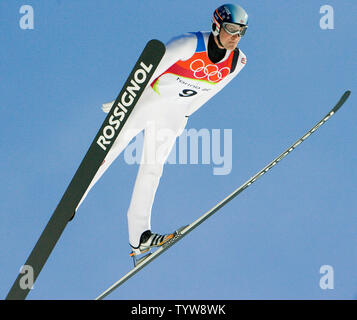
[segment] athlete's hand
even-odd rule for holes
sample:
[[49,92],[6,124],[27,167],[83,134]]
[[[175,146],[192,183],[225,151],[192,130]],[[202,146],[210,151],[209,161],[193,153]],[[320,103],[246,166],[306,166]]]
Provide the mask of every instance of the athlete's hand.
[[112,102],[106,103],[103,104],[102,107],[103,112],[108,113],[111,109],[115,101],[114,99]]

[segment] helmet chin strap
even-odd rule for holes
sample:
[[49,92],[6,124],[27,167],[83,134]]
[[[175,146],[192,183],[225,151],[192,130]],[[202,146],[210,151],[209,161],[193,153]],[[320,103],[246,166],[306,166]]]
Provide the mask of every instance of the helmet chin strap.
[[215,23],[213,23],[212,26],[212,32],[213,34],[217,39],[219,45],[224,48],[224,46],[221,41],[220,38],[220,28],[218,32],[217,29],[218,29]]
[[217,39],[218,44],[224,49],[225,49],[225,48],[222,42],[221,43],[220,33],[221,35],[221,31],[219,28],[217,32],[217,26],[214,22],[212,25],[212,29],[213,37],[214,35]]

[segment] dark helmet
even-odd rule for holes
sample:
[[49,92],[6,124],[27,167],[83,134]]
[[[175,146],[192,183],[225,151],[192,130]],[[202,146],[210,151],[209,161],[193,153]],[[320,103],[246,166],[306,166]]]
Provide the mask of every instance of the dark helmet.
[[214,36],[218,36],[218,35],[222,26],[225,31],[232,35],[235,34],[242,36],[244,35],[248,26],[248,15],[245,10],[241,7],[237,5],[233,4],[224,4],[215,10],[213,14],[212,23],[212,32]]

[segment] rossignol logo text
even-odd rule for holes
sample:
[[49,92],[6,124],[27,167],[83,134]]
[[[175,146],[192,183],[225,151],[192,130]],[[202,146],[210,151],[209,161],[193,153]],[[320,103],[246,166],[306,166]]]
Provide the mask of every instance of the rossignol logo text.
[[148,75],[153,67],[152,63],[148,66],[141,62],[140,64],[141,68],[137,70],[134,74],[133,79],[129,80],[131,85],[127,86],[124,92],[119,99],[116,100],[116,105],[112,108],[111,115],[109,118],[108,124],[104,127],[100,136],[97,140],[97,144],[105,151],[107,150],[107,146],[113,142],[112,140],[123,122],[128,111],[128,108],[132,107],[134,103],[137,91],[141,89],[141,85],[146,82]]

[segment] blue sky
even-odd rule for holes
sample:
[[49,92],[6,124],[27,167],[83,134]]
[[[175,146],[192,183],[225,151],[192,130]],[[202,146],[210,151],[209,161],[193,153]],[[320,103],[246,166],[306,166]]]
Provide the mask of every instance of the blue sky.
[[[234,81],[190,118],[187,128],[232,130],[232,171],[227,175],[213,175],[214,164],[166,165],[155,200],[152,217],[153,231],[165,233],[191,222],[215,205],[299,138],[331,109],[345,90],[352,89],[352,95],[344,107],[327,123],[282,162],[202,225],[108,297],[108,299],[357,299],[357,268],[356,131],[356,2],[344,0],[312,1],[243,1],[237,2],[249,13],[249,28],[239,46],[247,56],[247,65]],[[105,117],[99,106],[116,97],[146,42],[153,38],[166,42],[172,37],[190,31],[209,30],[213,10],[223,3],[215,0],[195,1],[129,1],[1,0],[0,5],[0,99],[1,117],[0,256],[0,297],[4,298],[52,214]],[[93,299],[132,267],[129,251],[126,215],[138,166],[126,164],[122,154],[88,196],[80,208],[74,221],[68,225],[27,299]],[[20,29],[20,6],[27,4],[34,8],[34,30]],[[320,29],[320,8],[329,4],[334,10],[334,29]],[[320,286],[320,266],[330,265],[334,272],[334,288],[323,290]]]

